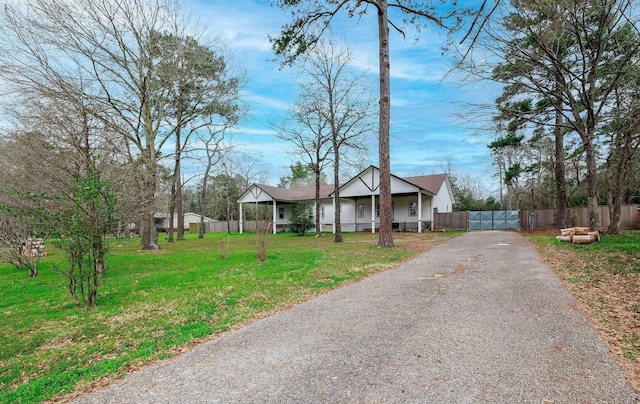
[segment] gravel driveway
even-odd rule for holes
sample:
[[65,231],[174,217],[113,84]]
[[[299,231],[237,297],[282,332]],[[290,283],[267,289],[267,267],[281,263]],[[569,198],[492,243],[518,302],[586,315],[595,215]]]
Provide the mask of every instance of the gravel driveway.
[[481,403],[485,402],[582,403],[628,403],[637,398],[618,366],[587,320],[572,308],[573,300],[526,239],[516,232],[471,232],[451,240],[401,266],[319,297],[211,341],[172,361],[148,367],[127,377],[112,387],[80,398],[77,403],[198,403],[264,403],[350,402],[357,403]]

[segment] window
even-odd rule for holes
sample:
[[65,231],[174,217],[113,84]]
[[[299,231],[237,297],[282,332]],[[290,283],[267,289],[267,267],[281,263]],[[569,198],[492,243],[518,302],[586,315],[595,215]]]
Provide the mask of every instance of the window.
[[417,202],[413,201],[410,201],[408,204],[408,215],[411,216],[417,216]]
[[279,219],[284,219],[284,209],[285,208],[281,207],[279,209]]
[[358,211],[357,216],[359,218],[364,218],[364,204],[358,204],[357,213]]
[[324,219],[325,217],[325,206],[321,206],[321,219]]
[[[394,220],[395,211],[394,206],[394,202],[392,202],[391,210],[392,220]],[[376,204],[376,217],[379,217],[380,215],[380,204]]]

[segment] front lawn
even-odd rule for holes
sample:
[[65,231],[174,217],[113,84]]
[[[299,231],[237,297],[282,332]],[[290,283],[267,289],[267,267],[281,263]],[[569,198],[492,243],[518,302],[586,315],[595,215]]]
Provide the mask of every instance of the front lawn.
[[432,246],[461,233],[427,233],[418,234],[394,234],[395,248],[385,249],[376,247],[378,234],[362,233],[344,233],[344,243],[333,243],[333,235],[296,237],[290,233],[269,236],[266,262],[257,262],[254,234],[207,234],[203,240],[187,234],[187,241],[169,244],[161,234],[161,251],[139,251],[139,239],[111,240],[106,273],[99,291],[98,307],[92,310],[78,309],[66,289],[64,276],[51,271],[52,264],[63,262],[63,253],[48,244],[45,249],[49,255],[41,260],[40,277],[32,278],[8,265],[0,264],[0,388],[0,402],[38,402],[54,398],[69,398],[95,386],[107,383],[143,365],[178,354],[198,343],[254,319],[295,304],[311,296],[395,266]]

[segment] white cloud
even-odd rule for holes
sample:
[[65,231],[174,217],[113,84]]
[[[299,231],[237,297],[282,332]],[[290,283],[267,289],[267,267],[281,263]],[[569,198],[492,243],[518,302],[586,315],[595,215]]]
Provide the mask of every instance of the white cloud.
[[[479,127],[483,122],[475,123],[474,118],[463,119],[459,116],[466,108],[460,101],[481,103],[494,98],[495,92],[491,87],[474,86],[461,89],[457,87],[458,77],[453,74],[443,79],[448,71],[449,60],[441,55],[440,47],[447,38],[431,26],[421,31],[419,42],[414,42],[414,33],[408,31],[406,40],[393,31],[391,37],[391,69],[392,113],[391,142],[392,172],[403,175],[441,171],[437,165],[442,156],[451,156],[455,172],[485,175],[490,171],[490,158],[483,138],[475,135],[474,126]],[[289,165],[300,159],[288,154],[289,145],[278,140],[268,124],[283,114],[294,100],[297,89],[295,70],[288,68],[280,70],[268,40],[269,35],[277,35],[289,17],[278,8],[270,6],[268,1],[250,0],[186,0],[210,35],[219,37],[234,55],[233,62],[246,71],[246,83],[242,99],[250,109],[249,115],[238,128],[232,130],[234,140],[239,150],[260,158],[260,167],[269,171],[268,183],[276,184],[280,176],[286,175]],[[358,21],[339,15],[335,21],[334,33],[336,40],[346,43],[352,50],[352,67],[369,72],[373,86],[377,85],[378,63],[378,40],[376,14],[371,12]],[[378,165],[376,150],[372,147],[371,154],[373,162]]]
[[264,52],[271,52],[271,46],[268,39],[269,35],[276,35],[284,21],[284,17],[277,8],[269,6],[267,2],[248,0],[220,1],[191,0],[187,4],[193,11],[194,15],[199,19],[201,25],[205,26],[210,35],[221,38],[229,43],[233,44],[233,48],[241,48]]

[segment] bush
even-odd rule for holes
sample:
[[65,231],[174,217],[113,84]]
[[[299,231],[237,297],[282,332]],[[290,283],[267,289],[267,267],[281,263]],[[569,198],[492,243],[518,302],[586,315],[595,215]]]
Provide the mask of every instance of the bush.
[[292,216],[289,222],[289,226],[293,232],[302,237],[306,231],[312,229],[315,225],[312,213],[312,209],[311,205],[303,203],[297,204]]

